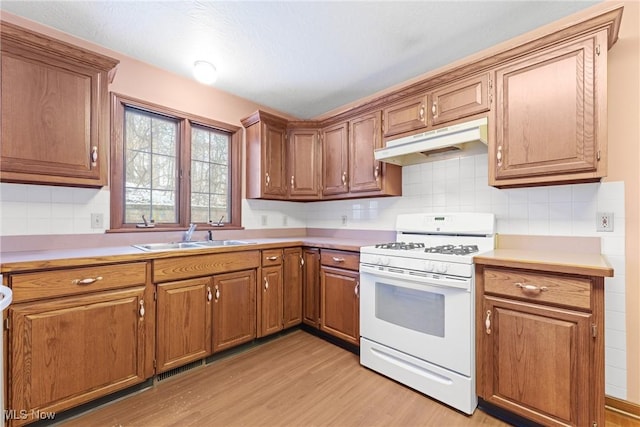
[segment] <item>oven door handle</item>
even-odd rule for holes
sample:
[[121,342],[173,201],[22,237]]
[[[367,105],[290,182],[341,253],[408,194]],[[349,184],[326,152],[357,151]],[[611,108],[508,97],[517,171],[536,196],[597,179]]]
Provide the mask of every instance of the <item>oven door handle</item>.
[[381,277],[395,279],[405,282],[409,281],[413,283],[417,283],[418,287],[412,286],[406,286],[416,289],[420,289],[427,286],[430,286],[442,288],[452,288],[461,289],[466,291],[470,291],[471,279],[465,279],[459,280],[448,278],[435,274],[435,276],[441,276],[438,278],[432,278],[414,275],[399,273],[383,269],[381,270],[375,267],[361,264],[359,270],[361,274],[363,273],[375,277]]

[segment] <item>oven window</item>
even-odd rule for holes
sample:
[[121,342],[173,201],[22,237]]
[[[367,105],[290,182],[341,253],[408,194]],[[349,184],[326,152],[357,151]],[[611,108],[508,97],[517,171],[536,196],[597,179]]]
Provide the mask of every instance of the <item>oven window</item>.
[[399,287],[377,282],[375,286],[375,316],[379,319],[401,327],[438,337],[444,337],[444,330],[445,306],[444,295],[426,291],[420,291]]

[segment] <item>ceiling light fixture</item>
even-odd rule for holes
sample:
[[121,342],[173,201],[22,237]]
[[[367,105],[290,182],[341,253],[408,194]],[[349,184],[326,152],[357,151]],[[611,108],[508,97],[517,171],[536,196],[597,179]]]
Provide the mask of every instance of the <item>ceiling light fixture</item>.
[[194,76],[197,81],[204,84],[210,85],[214,83],[217,78],[217,71],[214,65],[206,61],[200,60],[194,62]]

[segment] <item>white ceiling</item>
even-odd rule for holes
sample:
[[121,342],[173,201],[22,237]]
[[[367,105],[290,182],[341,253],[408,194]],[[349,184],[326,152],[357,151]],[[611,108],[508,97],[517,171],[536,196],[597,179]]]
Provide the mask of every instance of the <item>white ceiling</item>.
[[215,86],[222,90],[303,119],[316,117],[341,106],[415,77],[600,2],[559,0],[549,1],[252,1],[22,1],[0,0],[0,9],[52,27],[167,70],[190,77],[193,61],[206,58],[217,66],[219,76]]

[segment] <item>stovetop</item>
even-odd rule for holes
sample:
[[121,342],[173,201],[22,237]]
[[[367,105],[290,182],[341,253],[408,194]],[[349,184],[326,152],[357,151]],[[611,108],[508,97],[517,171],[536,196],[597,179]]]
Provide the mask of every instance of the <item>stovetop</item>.
[[380,249],[394,251],[422,250],[426,253],[433,253],[451,255],[467,255],[479,252],[478,245],[446,244],[427,247],[425,243],[419,242],[391,242],[387,243],[374,244],[376,249]]

